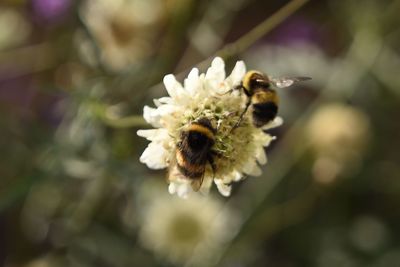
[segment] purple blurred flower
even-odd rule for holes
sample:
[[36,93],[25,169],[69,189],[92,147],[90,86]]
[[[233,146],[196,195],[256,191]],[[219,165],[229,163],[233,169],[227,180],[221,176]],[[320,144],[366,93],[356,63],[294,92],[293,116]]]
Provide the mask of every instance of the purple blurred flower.
[[67,96],[62,92],[55,89],[52,91],[40,90],[33,75],[21,75],[17,69],[10,70],[10,67],[4,66],[0,66],[0,107],[5,107],[7,113],[24,120],[30,121],[31,120],[39,119],[48,125],[56,127],[61,121],[63,115],[61,112],[60,105]]
[[302,43],[316,43],[316,44],[320,43],[322,38],[320,29],[315,23],[304,18],[300,17],[294,17],[289,19],[276,29],[271,36],[270,40],[275,43],[285,45],[289,45],[301,42]]
[[31,0],[32,7],[35,17],[42,21],[47,21],[55,22],[60,20],[64,18],[66,15],[68,11],[71,4],[71,0]]
[[29,75],[20,76],[17,70],[10,70],[11,68],[6,70],[6,66],[0,66],[0,105],[4,105],[7,107],[12,107],[14,112],[16,112],[22,116],[27,117],[31,116],[33,100],[37,91],[33,83],[33,77]]

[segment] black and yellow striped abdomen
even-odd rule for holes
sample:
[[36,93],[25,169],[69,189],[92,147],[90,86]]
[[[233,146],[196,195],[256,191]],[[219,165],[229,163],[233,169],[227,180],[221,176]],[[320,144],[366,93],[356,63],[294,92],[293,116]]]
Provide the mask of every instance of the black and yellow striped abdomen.
[[197,182],[194,190],[198,190],[197,186],[200,186],[206,169],[207,162],[209,162],[211,158],[211,149],[214,144],[215,131],[211,125],[210,121],[206,118],[202,118],[190,124],[185,130],[181,132],[181,141],[177,144],[176,158],[176,162],[178,170],[184,177]]
[[278,110],[278,106],[273,102],[271,101],[269,102],[260,103],[254,104],[252,106],[252,113],[253,125],[258,128],[263,126],[274,119],[277,115]]

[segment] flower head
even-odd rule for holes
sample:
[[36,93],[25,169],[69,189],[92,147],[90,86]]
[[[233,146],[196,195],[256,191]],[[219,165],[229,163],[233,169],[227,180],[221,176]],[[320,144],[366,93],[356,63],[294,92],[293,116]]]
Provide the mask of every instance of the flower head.
[[[131,65],[140,63],[147,59],[152,53],[151,47],[159,33],[159,25],[165,18],[168,12],[168,6],[166,1],[156,0],[141,1],[139,0],[89,0],[82,3],[80,10],[81,16],[100,50],[100,58],[102,63],[111,71],[120,71],[125,69]],[[81,45],[86,42],[86,37],[79,39],[79,46],[82,56],[90,63],[92,60],[88,55],[92,54],[92,48]]]
[[347,158],[351,155],[362,152],[368,142],[371,131],[368,117],[360,110],[351,106],[339,103],[332,103],[319,108],[311,118],[306,128],[307,129],[308,137],[313,148],[318,154],[323,154],[343,159]]
[[[3,7],[3,5],[0,9],[0,50],[1,50],[24,44],[30,35],[31,29],[29,22],[16,10],[11,8]],[[14,34],[17,32],[19,34]]]
[[191,190],[190,181],[172,166],[176,156],[176,149],[181,137],[181,133],[187,126],[201,118],[207,118],[213,125],[216,131],[215,136],[215,142],[212,148],[218,156],[214,157],[215,171],[208,165],[204,175],[201,191],[208,192],[213,180],[222,195],[229,196],[231,189],[230,183],[241,180],[245,175],[259,176],[262,172],[257,163],[265,164],[267,160],[264,149],[275,138],[262,130],[280,125],[282,120],[278,117],[261,129],[253,126],[250,113],[246,113],[239,127],[232,131],[244,109],[247,100],[246,96],[238,90],[229,91],[240,83],[246,71],[243,61],[237,62],[231,74],[226,78],[224,61],[218,57],[213,60],[210,67],[205,74],[200,74],[197,68],[192,69],[182,86],[172,74],[166,75],[163,80],[169,96],[154,100],[156,108],[144,107],[144,119],[158,129],[146,130],[139,130],[138,135],[146,138],[151,141],[139,160],[150,168],[159,169],[170,167],[169,184],[169,192],[185,198]]
[[197,265],[206,266],[208,261],[212,260],[212,258],[233,235],[235,224],[237,219],[232,212],[222,208],[221,203],[213,198],[205,198],[201,196],[194,196],[186,201],[181,201],[177,198],[166,194],[158,193],[157,196],[150,199],[146,206],[147,208],[143,213],[140,220],[141,224],[139,235],[142,245],[152,251],[157,255],[174,263],[179,264],[189,262],[193,265]]
[[361,165],[362,155],[368,144],[371,133],[370,123],[367,115],[357,108],[341,103],[330,103],[319,108],[311,117],[305,128],[307,138],[316,156],[316,160],[313,167],[313,174],[316,181],[323,184],[329,184],[335,181],[339,175],[354,172]]

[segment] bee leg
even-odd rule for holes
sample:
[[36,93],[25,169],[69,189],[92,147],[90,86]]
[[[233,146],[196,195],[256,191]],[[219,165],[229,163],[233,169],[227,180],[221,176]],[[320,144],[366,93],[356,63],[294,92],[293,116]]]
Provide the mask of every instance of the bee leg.
[[226,92],[221,94],[219,93],[217,93],[217,95],[222,96],[232,92],[234,90],[232,89],[231,89],[227,91]]
[[246,104],[246,106],[244,110],[241,114],[237,122],[232,128],[230,132],[231,134],[233,131],[233,130],[239,127],[241,122],[242,121],[244,116],[248,109],[251,103],[251,99],[249,98]]
[[235,90],[241,90],[243,88],[242,84],[240,84],[236,86],[222,94],[218,94],[216,95],[222,96],[232,92]]
[[243,86],[241,82],[238,86],[237,84],[232,90],[231,88],[231,91],[235,90],[239,90],[243,89]]

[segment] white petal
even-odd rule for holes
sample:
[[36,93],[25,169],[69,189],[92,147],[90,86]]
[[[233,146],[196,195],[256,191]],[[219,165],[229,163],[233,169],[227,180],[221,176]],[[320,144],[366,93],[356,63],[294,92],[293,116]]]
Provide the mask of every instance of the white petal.
[[188,197],[192,190],[191,186],[187,184],[182,184],[178,187],[177,194],[178,196],[185,199]]
[[169,95],[173,98],[175,98],[182,94],[183,94],[183,90],[182,86],[176,79],[174,75],[170,74],[169,74],[165,76],[163,80],[164,84]]
[[184,84],[185,89],[189,92],[190,95],[194,95],[198,90],[200,86],[199,71],[197,68],[193,68],[190,72],[187,78],[185,79]]
[[283,124],[283,119],[280,117],[276,117],[275,119],[264,126],[263,125],[262,130],[266,130],[280,126]]
[[215,57],[211,64],[211,67],[207,70],[205,78],[213,88],[216,88],[224,81],[225,77],[225,66],[224,61],[219,57]]
[[189,194],[193,191],[191,187],[190,182],[180,179],[176,179],[178,180],[172,181],[169,185],[168,190],[170,194],[174,194],[176,193],[179,197],[183,198],[187,198]]
[[161,143],[151,142],[146,149],[145,149],[140,158],[140,162],[146,164],[149,168],[154,169],[162,169],[167,167],[168,165],[167,161],[169,154],[168,150],[167,150],[160,144]]
[[152,108],[148,106],[144,106],[143,112],[143,116],[146,121],[147,122],[153,126],[158,128],[162,126],[160,122],[161,116],[158,110],[159,109]]
[[276,139],[276,137],[274,136],[268,135],[268,137],[265,141],[263,145],[263,147],[265,147],[269,146],[272,141]]
[[231,186],[231,185],[226,184],[221,181],[217,179],[214,180],[219,192],[222,193],[220,194],[226,197],[230,196],[232,187]]
[[240,84],[246,72],[246,67],[243,61],[238,61],[236,64],[229,77],[227,78],[228,86],[234,86]]
[[152,142],[153,137],[157,135],[158,129],[150,129],[148,130],[138,130],[137,133],[138,136],[146,138],[147,140],[151,140]]
[[254,176],[259,176],[263,173],[262,172],[260,168],[257,164],[255,160],[249,160],[245,166],[244,165],[243,172],[245,173]]
[[154,127],[159,128],[163,126],[161,122],[162,117],[169,114],[173,113],[175,110],[175,105],[164,104],[156,108],[152,108],[148,106],[144,106],[143,112],[143,116],[146,121]]
[[168,115],[172,113],[176,110],[176,106],[174,105],[164,104],[157,108],[157,113],[158,111],[159,116],[164,117],[162,116]]
[[137,135],[146,138],[147,140],[154,141],[160,141],[167,140],[169,139],[169,135],[167,130],[162,128],[160,129],[137,130]]
[[168,190],[170,194],[175,194],[177,190],[177,184],[174,182],[170,182],[169,187],[168,185]]
[[158,99],[153,99],[153,101],[156,106],[157,107],[161,106],[163,104],[171,104],[173,101],[171,97],[162,97]]
[[233,182],[234,181],[236,182],[241,180],[243,176],[241,173],[235,170],[232,174],[233,178]]
[[267,157],[265,152],[263,148],[262,147],[258,149],[257,148],[256,157],[256,158],[259,164],[263,165],[267,163]]
[[257,138],[257,143],[261,145],[259,146],[265,147],[269,146],[272,141],[276,139],[276,137],[274,136],[269,135],[271,134],[265,133],[263,131],[262,135],[258,135]]
[[234,172],[233,181],[237,182],[243,179],[244,179],[243,176],[243,174],[237,171]]
[[237,170],[233,170],[232,172],[227,175],[221,178],[217,178],[214,180],[222,182],[225,184],[229,184],[235,181],[237,181],[241,180],[242,176],[243,176],[240,171],[239,173]]

